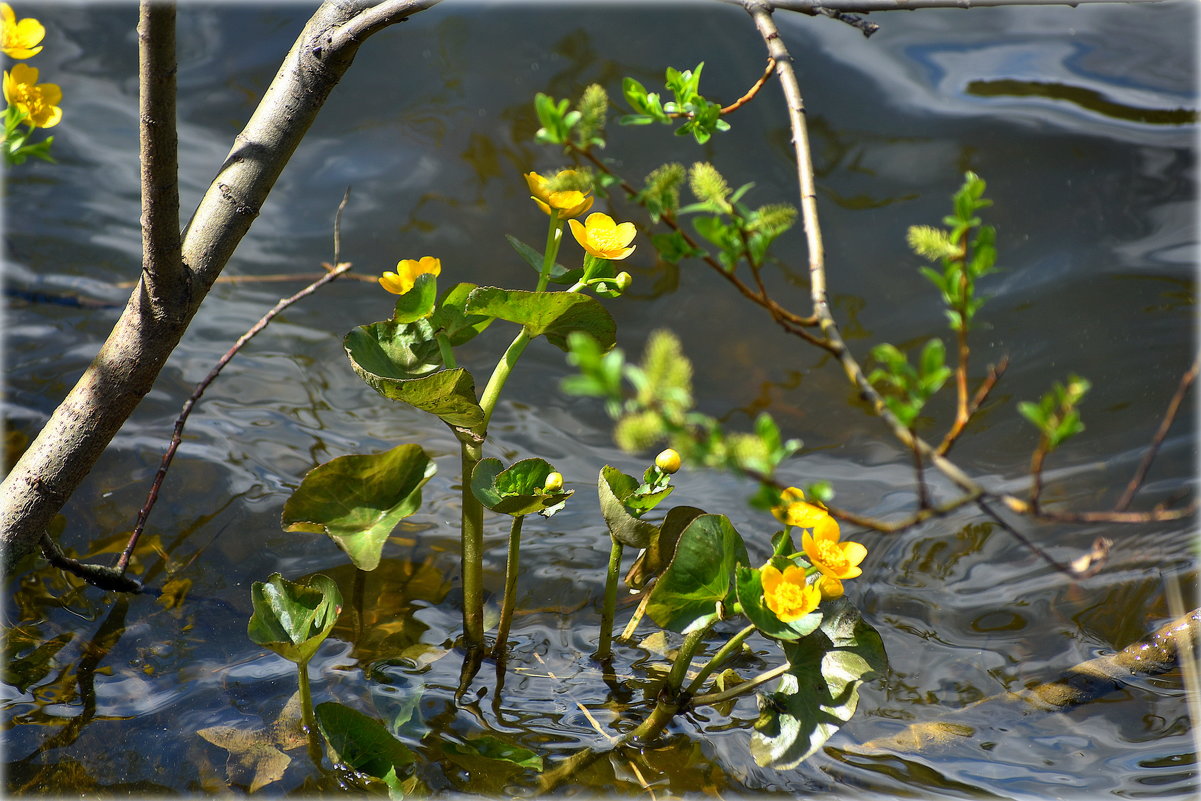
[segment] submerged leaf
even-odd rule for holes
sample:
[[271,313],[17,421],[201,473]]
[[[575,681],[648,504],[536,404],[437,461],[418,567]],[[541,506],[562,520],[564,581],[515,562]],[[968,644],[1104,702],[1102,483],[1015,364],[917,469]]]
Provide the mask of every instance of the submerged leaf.
[[336,583],[320,573],[300,582],[290,582],[276,572],[265,582],[252,583],[251,598],[254,611],[248,624],[247,633],[251,640],[302,666],[309,661],[333,628],[341,611],[342,597]]

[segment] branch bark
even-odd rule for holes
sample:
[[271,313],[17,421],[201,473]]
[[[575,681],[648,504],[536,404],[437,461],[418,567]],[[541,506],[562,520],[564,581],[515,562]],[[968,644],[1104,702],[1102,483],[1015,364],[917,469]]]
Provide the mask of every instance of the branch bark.
[[[142,277],[99,353],[0,486],[0,542],[5,572],[35,549],[48,524],[87,475],[118,430],[150,388],[211,287],[256,216],[282,170],[368,35],[436,4],[439,0],[326,0],[307,23],[198,206],[182,238],[182,246],[172,245],[170,229],[178,229],[178,199],[172,224],[169,197],[175,193],[176,175],[153,174],[143,185],[146,255]],[[174,75],[152,74],[151,64],[174,64],[173,48],[153,39],[167,25],[168,11],[144,6],[140,37],[143,154],[161,166],[174,163]],[[179,254],[179,269],[172,269],[171,250]]]
[[[828,12],[859,13],[937,8],[954,8],[963,9],[1008,6],[1032,5],[1036,6],[1059,5],[1075,6],[1104,3],[1115,3],[1128,4],[1162,2],[1164,0],[773,0],[768,4],[771,8],[812,14]],[[744,0],[723,0],[742,5]]]

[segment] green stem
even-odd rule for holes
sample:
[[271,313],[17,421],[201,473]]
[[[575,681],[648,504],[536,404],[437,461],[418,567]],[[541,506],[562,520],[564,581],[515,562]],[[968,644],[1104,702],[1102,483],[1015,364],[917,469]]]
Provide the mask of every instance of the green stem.
[[535,291],[544,291],[549,281],[550,272],[557,259],[557,255],[562,239],[562,222],[559,218],[557,209],[552,209],[549,219],[548,231],[544,255],[544,260],[537,285]]
[[665,688],[669,693],[669,697],[674,699],[678,694],[691,663],[693,656],[703,642],[717,618],[717,614],[711,614],[705,620],[704,624],[687,635],[679,650],[665,683]]
[[718,651],[701,669],[698,674],[690,684],[685,692],[689,695],[694,695],[699,692],[708,678],[722,663],[736,652],[747,638],[756,630],[754,625],[749,625],[735,635],[724,645]]
[[593,655],[597,660],[604,660],[610,658],[611,654],[612,632],[614,622],[619,573],[623,551],[623,544],[616,539],[612,539],[600,628],[598,648]]
[[307,667],[308,661],[298,663],[298,682],[303,724],[307,737],[307,749],[311,759],[319,769],[322,763],[322,751],[319,738],[319,731],[315,716]]
[[471,476],[482,455],[482,441],[463,442],[461,447],[462,503],[461,534],[461,563],[462,569],[464,632],[466,648],[470,651],[476,651],[483,648],[483,582],[482,578],[483,534],[483,506],[471,490]]
[[496,641],[492,655],[498,659],[503,656],[515,607],[515,599],[519,568],[521,531],[525,515],[516,515],[513,519],[509,537],[504,594]]
[[480,431],[486,431],[500,394],[512,371],[527,345],[532,338],[524,327],[520,333],[516,336],[494,369],[493,373],[481,396],[480,405],[484,413],[484,420],[480,427]]
[[450,342],[444,333],[437,333],[436,340],[442,360],[446,368],[451,369],[455,369],[457,365]]

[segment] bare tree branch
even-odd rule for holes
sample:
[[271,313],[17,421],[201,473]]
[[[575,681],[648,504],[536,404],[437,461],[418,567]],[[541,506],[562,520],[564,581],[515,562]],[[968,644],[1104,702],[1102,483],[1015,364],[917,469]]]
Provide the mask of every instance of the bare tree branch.
[[187,307],[190,279],[182,264],[179,207],[176,113],[176,71],[175,5],[157,0],[140,0],[138,29],[139,55],[139,117],[143,259],[142,273],[151,314],[168,322],[179,319]]
[[[813,14],[830,12],[853,13],[863,13],[938,8],[951,8],[964,9],[1009,6],[1037,6],[1060,5],[1075,6],[1104,3],[1115,3],[1130,4],[1163,2],[1163,0],[774,0],[768,4],[771,8]],[[740,0],[723,0],[727,2],[745,4]]]
[[[0,539],[6,572],[11,570],[16,561],[35,550],[48,524],[86,476],[118,430],[149,389],[210,288],[247,231],[282,170],[368,35],[435,4],[439,0],[326,0],[307,23],[199,205],[182,238],[182,265],[191,277],[191,293],[167,313],[153,308],[149,286],[154,285],[155,301],[174,302],[163,291],[172,279],[164,263],[156,263],[134,290],[125,309],[95,359],[0,486]],[[151,8],[148,23],[163,19]],[[142,95],[155,90],[143,84]],[[163,119],[161,106],[153,117]]]

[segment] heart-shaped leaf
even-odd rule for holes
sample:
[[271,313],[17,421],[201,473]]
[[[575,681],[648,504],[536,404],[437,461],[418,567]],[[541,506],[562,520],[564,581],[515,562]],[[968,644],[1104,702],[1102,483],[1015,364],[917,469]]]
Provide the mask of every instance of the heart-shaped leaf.
[[503,289],[494,287],[479,287],[470,294],[466,307],[468,312],[502,319],[522,325],[532,337],[544,335],[553,345],[567,351],[566,336],[574,330],[590,334],[606,351],[615,345],[616,325],[608,311],[596,299],[578,293],[556,292],[535,292]]
[[573,492],[556,491],[549,492],[543,488],[547,478],[555,469],[544,460],[536,458],[521,460],[506,468],[495,458],[482,459],[476,466],[471,477],[472,492],[484,506],[494,512],[518,516],[544,512],[561,505]]
[[784,643],[784,650],[790,666],[775,693],[760,697],[760,715],[752,735],[751,751],[758,765],[788,771],[817,751],[856,712],[860,684],[886,668],[886,658],[880,636],[844,597],[826,604],[825,616],[818,630],[796,642]]
[[737,565],[747,563],[749,559],[743,539],[724,515],[704,514],[692,520],[681,535],[672,560],[651,591],[646,612],[660,627],[682,633],[699,619],[712,614],[717,603],[731,601],[731,585]]
[[649,545],[657,527],[649,522],[641,520],[630,513],[622,500],[634,492],[640,484],[636,479],[607,464],[600,472],[598,483],[598,492],[602,515],[609,529],[612,538],[628,547],[645,548]]
[[697,517],[704,514],[703,510],[688,506],[681,506],[670,509],[663,522],[654,532],[644,552],[637,558],[625,577],[627,586],[635,590],[640,589],[646,585],[651,578],[661,573],[673,557],[680,536],[685,528]]
[[355,371],[363,381],[387,398],[407,403],[437,416],[450,426],[470,429],[482,423],[484,415],[477,401],[473,376],[464,368],[440,369],[441,359],[429,319],[403,324],[387,321],[359,327],[348,333],[344,341],[344,347]]
[[337,585],[332,579],[319,574],[299,583],[290,582],[276,572],[265,582],[254,582],[251,591],[253,613],[246,632],[251,640],[302,666],[308,662],[332,629],[341,611],[342,597]]
[[421,503],[421,489],[436,471],[436,465],[419,445],[405,444],[379,454],[353,455],[338,457],[311,470],[285,504],[282,519],[284,530],[289,531],[327,534],[345,551],[357,567],[364,570],[373,570],[378,566],[384,543],[399,522],[417,511]]

